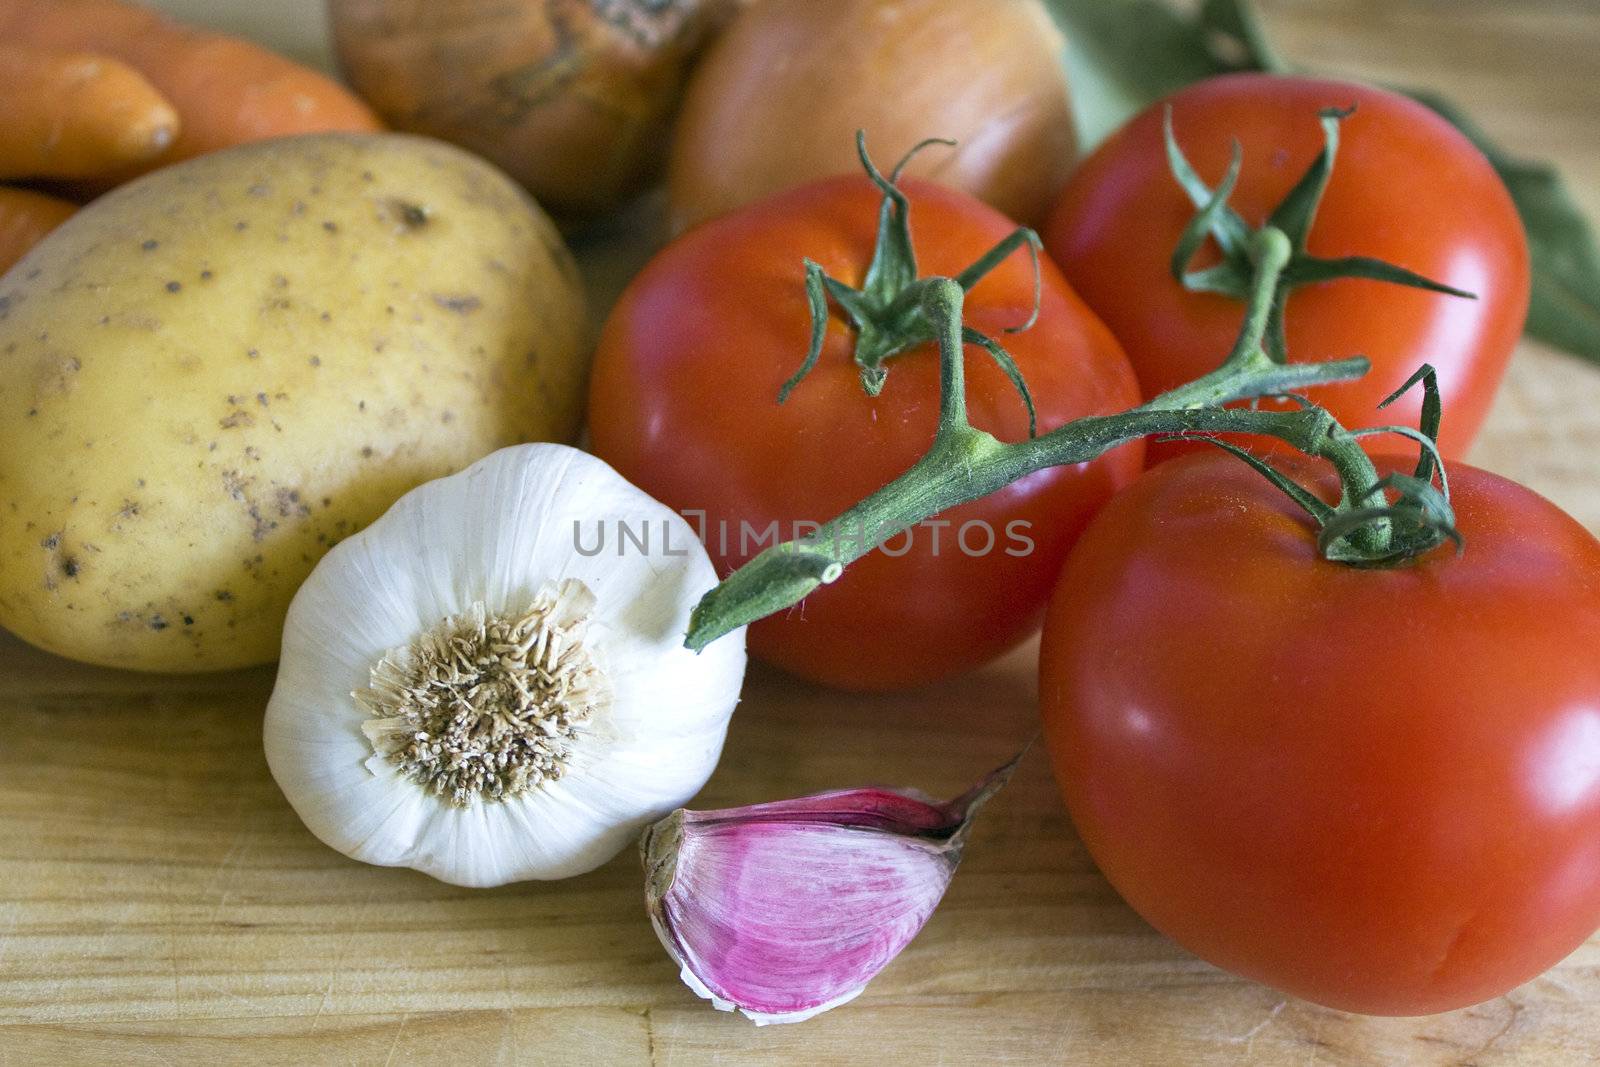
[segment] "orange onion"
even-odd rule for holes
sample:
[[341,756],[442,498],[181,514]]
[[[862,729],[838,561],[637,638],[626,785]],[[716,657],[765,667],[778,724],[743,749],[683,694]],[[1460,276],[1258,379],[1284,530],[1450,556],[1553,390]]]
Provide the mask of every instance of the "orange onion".
[[1025,224],[1040,220],[1068,175],[1077,149],[1061,57],[1065,39],[1037,0],[762,0],[738,15],[695,68],[675,131],[668,181],[673,226],[676,231],[779,190],[857,168],[854,131],[864,128],[875,157],[891,162],[925,137],[957,139],[956,148],[926,151],[910,166],[908,173],[964,189]]
[[381,0],[329,0],[340,67],[358,92],[395,128],[440,137],[485,156],[525,186],[546,209],[559,216],[581,219],[608,211],[641,189],[658,169],[689,65],[707,36],[741,0]]

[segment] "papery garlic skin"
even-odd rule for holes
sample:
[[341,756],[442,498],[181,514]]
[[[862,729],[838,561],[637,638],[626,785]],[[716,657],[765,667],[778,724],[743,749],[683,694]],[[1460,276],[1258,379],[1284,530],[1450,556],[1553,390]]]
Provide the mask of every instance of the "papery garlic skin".
[[656,931],[689,988],[721,1010],[737,1009],[760,1025],[802,1021],[851,1000],[916,936],[941,899],[956,868],[972,815],[1009,777],[1014,761],[953,802],[941,805],[908,790],[858,789],[721,811],[677,811],[648,829],[640,846],[647,873],[647,905]]
[[[681,647],[690,609],[717,578],[707,555],[685,520],[632,486],[601,460],[566,446],[541,444],[502,449],[455,475],[425,484],[405,495],[375,523],[329,551],[302,587],[288,611],[278,678],[266,715],[264,741],[271,772],[306,825],[328,845],[366,863],[412,867],[454,885],[481,886],[579,875],[615,856],[644,826],[697,793],[716,764],[746,666],[742,631],[696,655]],[[566,748],[561,773],[508,798],[454,803],[429,792],[382,755],[362,729],[374,716],[354,695],[372,685],[374,667],[450,617],[468,617],[479,603],[489,615],[517,616],[541,594],[572,581],[594,598],[581,633],[605,680],[605,704],[581,725]],[[596,524],[651,532],[648,552],[612,536],[594,553]]]

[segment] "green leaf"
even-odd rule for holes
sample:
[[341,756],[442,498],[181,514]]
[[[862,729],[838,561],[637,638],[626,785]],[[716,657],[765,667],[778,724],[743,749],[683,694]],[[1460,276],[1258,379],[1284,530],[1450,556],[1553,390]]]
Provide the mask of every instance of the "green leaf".
[[1068,39],[1065,60],[1073,92],[1074,116],[1080,143],[1086,148],[1098,143],[1153,100],[1217,72],[1193,25],[1159,0],[1045,0]]
[[1162,0],[1044,0],[1068,40],[1065,61],[1073,88],[1075,120],[1081,145],[1092,147],[1152,101],[1205,77],[1239,69],[1278,69],[1276,58],[1267,50],[1254,15],[1245,0],[1207,0],[1197,16],[1185,16]]
[[1556,170],[1548,164],[1514,158],[1493,142],[1475,122],[1448,101],[1429,91],[1405,90],[1408,94],[1450,121],[1483,152],[1505,183],[1518,210],[1528,237],[1532,264],[1533,286],[1526,331],[1535,337],[1591,360],[1600,361],[1600,250],[1593,227],[1583,215]]

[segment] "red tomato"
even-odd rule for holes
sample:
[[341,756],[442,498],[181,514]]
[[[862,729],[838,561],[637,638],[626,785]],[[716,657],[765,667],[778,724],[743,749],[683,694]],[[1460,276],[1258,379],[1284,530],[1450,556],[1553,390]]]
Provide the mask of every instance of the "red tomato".
[[[1318,110],[1355,105],[1356,112],[1344,121],[1332,176],[1308,240],[1308,252],[1326,258],[1360,255],[1378,258],[1479,296],[1472,301],[1370,280],[1344,279],[1297,288],[1287,302],[1286,335],[1290,360],[1304,361],[1366,355],[1374,370],[1358,381],[1319,388],[1312,395],[1347,426],[1417,421],[1420,390],[1379,415],[1375,407],[1426,359],[1437,368],[1445,415],[1439,443],[1447,457],[1465,452],[1483,421],[1526,318],[1530,284],[1527,244],[1514,203],[1489,163],[1467,139],[1438,115],[1408,98],[1375,88],[1337,81],[1241,73],[1199,82],[1145,111],[1098,148],[1075,172],[1043,232],[1044,243],[1071,283],[1120,339],[1148,397],[1198,377],[1219,364],[1240,330],[1243,304],[1223,296],[1188,292],[1169,275],[1168,260],[1194,208],[1169,172],[1162,133],[1163,109],[1170,103],[1175,137],[1197,172],[1214,187],[1226,171],[1232,138],[1244,149],[1241,177],[1230,202],[1252,227],[1262,223],[1324,147]],[[1150,449],[1153,461],[1184,449],[1164,444]]]
[[[1189,456],[1154,468],[1101,512],[1070,556],[1048,614],[1042,645],[1042,700],[1048,746],[1073,820],[1100,869],[1131,905],[1153,925],[1209,962],[1340,1010],[1416,1015],[1452,1009],[1499,995],[1556,963],[1600,926],[1600,562],[1600,544],[1574,520],[1526,488],[1465,465],[1452,465],[1453,504],[1467,548],[1460,558],[1443,548],[1399,570],[1360,570],[1320,559],[1308,520],[1252,469],[1221,453]],[[1331,478],[1322,478],[1323,499],[1337,498]]]
[[[863,177],[830,179],[781,194],[694,229],[663,251],[633,282],[606,324],[593,371],[589,413],[593,450],[640,487],[681,512],[704,512],[707,546],[724,574],[773,542],[741,537],[741,522],[759,533],[775,522],[786,540],[797,522],[824,523],[905,471],[933,441],[938,407],[938,355],[929,344],[890,359],[887,382],[877,398],[866,396],[851,358],[855,336],[836,315],[818,365],[780,407],[777,390],[802,362],[810,333],[803,256],[847,284],[860,285],[873,252],[880,193]],[[757,622],[748,633],[753,653],[804,677],[849,689],[887,689],[925,684],[990,660],[1035,630],[1067,548],[1096,509],[1137,473],[1142,457],[1136,446],[1079,467],[1041,472],[913,530],[874,552],[787,614]],[[1033,329],[1009,336],[1002,330],[1026,321],[1033,303],[1033,274],[1026,256],[1018,253],[972,288],[966,307],[966,323],[999,339],[1013,355],[1036,400],[1040,433],[1078,416],[1119,411],[1138,403],[1137,383],[1115,340],[1048,263],[1044,265],[1042,312]],[[972,197],[927,183],[905,181],[922,274],[954,275],[1011,232],[1015,224]],[[972,424],[1008,442],[1026,439],[1027,411],[1009,381],[981,349],[969,347],[964,365]]]

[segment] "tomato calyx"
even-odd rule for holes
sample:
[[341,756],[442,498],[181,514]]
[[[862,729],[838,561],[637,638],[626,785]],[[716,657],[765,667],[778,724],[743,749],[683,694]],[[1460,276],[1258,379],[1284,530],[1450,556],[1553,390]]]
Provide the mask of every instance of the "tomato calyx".
[[[906,165],[922,150],[934,144],[954,146],[952,139],[929,138],[912,147],[886,178],[867,153],[864,131],[857,131],[857,152],[864,171],[883,194],[874,253],[859,290],[829,275],[809,257],[804,262],[812,329],[809,351],[797,372],[779,389],[778,402],[782,404],[817,364],[826,335],[830,299],[846,314],[856,334],[853,358],[859,369],[862,387],[868,396],[878,396],[887,380],[887,360],[909,349],[935,341],[935,329],[924,313],[924,292],[931,278],[919,278],[909,219],[909,201],[897,185]],[[1038,318],[1042,293],[1041,240],[1032,229],[1020,226],[953,279],[965,293],[1016,250],[1026,248],[1032,262],[1035,285],[1032,311],[1025,321],[1003,332],[1016,334],[1032,327]],[[1037,420],[1033,398],[1013,358],[995,339],[971,327],[963,327],[964,341],[984,349],[1008,377],[1027,409],[1030,438],[1037,432]]]
[[[1356,111],[1353,107],[1324,109],[1318,113],[1324,135],[1324,148],[1262,226],[1278,229],[1289,238],[1293,254],[1279,277],[1278,299],[1269,320],[1265,341],[1267,355],[1279,364],[1287,361],[1284,314],[1289,294],[1298,286],[1344,278],[1366,278],[1466,299],[1476,299],[1476,294],[1439,283],[1400,266],[1371,257],[1351,256],[1332,259],[1312,256],[1306,246],[1337,155],[1341,123]],[[1169,169],[1198,211],[1182,234],[1170,260],[1170,275],[1189,291],[1220,294],[1242,302],[1248,300],[1257,265],[1252,261],[1250,236],[1254,231],[1228,203],[1242,168],[1242,149],[1237,139],[1232,143],[1229,167],[1214,191],[1190,165],[1176,139],[1169,105],[1162,124]],[[1189,266],[1209,237],[1221,254],[1220,263],[1194,270]]]
[[[1442,409],[1436,371],[1425,363],[1379,406],[1387,407],[1420,383],[1425,390],[1420,429],[1396,424],[1342,432],[1355,439],[1387,433],[1403,436],[1419,444],[1419,460],[1412,474],[1392,473],[1364,486],[1343,482],[1340,500],[1331,506],[1262,458],[1237,445],[1212,434],[1173,434],[1157,440],[1200,440],[1217,446],[1248,464],[1305,511],[1318,528],[1318,551],[1327,560],[1358,567],[1377,569],[1408,564],[1450,541],[1459,555],[1466,548],[1450,503],[1449,481],[1436,443]],[[1290,393],[1284,398],[1303,405],[1309,402]],[[1372,536],[1379,525],[1387,529],[1386,538]]]

